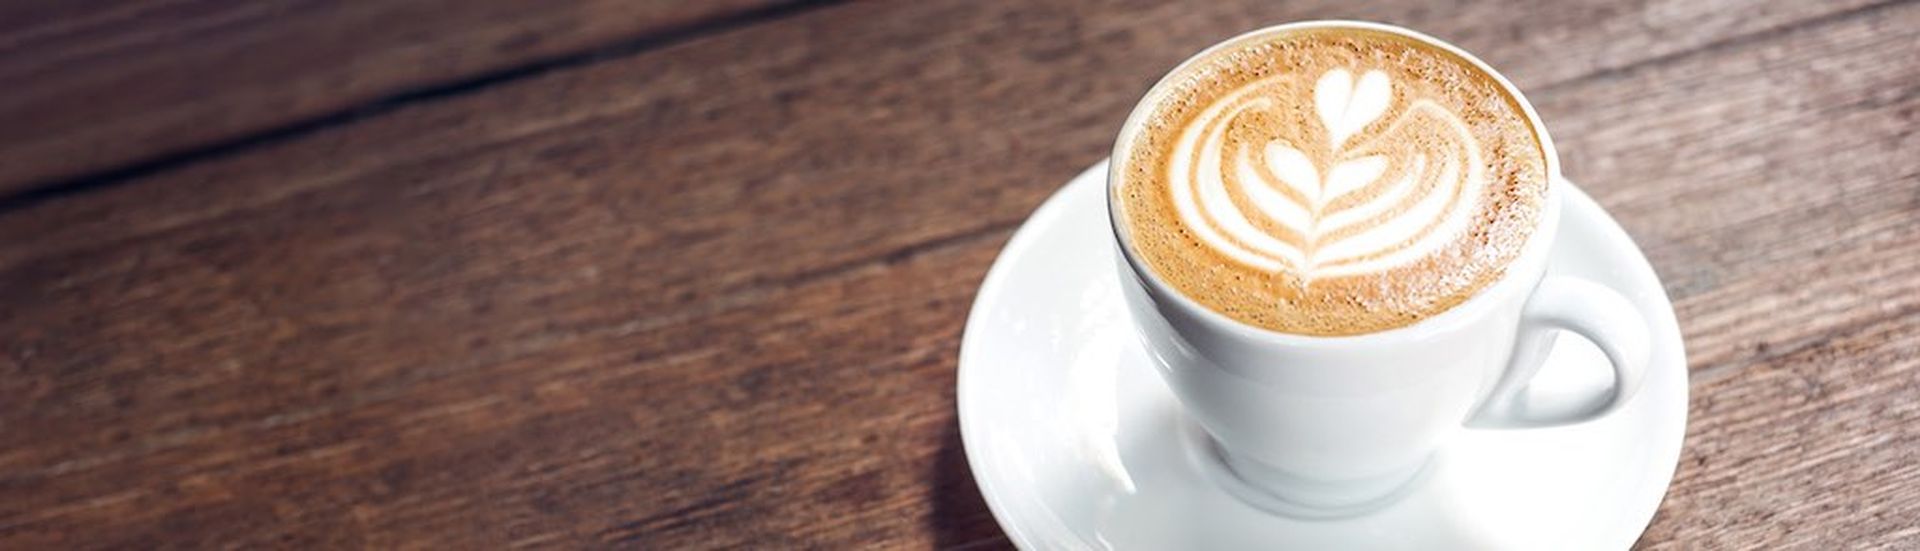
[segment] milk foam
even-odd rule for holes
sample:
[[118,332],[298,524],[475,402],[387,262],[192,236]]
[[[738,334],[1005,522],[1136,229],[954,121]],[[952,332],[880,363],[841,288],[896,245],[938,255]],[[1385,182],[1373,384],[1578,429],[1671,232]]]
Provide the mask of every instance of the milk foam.
[[[1414,98],[1391,118],[1385,118],[1395,98],[1391,77],[1375,69],[1356,76],[1346,68],[1333,68],[1319,76],[1313,86],[1314,111],[1322,131],[1317,142],[1274,137],[1263,144],[1232,147],[1227,135],[1244,115],[1276,108],[1281,100],[1260,94],[1277,80],[1298,76],[1279,75],[1250,83],[1218,99],[1185,126],[1170,153],[1168,179],[1176,212],[1201,243],[1231,258],[1260,270],[1293,272],[1306,281],[1322,278],[1377,273],[1423,259],[1451,242],[1469,228],[1488,183],[1480,156],[1481,147],[1462,118],[1431,99]],[[1377,126],[1380,130],[1349,144],[1352,139]]]
[[1501,277],[1541,221],[1553,166],[1544,138],[1519,97],[1496,76],[1455,53],[1396,34],[1368,29],[1307,29],[1236,39],[1170,73],[1142,102],[1135,131],[1123,131],[1118,145],[1112,201],[1124,229],[1123,244],[1154,276],[1210,310],[1251,325],[1292,334],[1351,335],[1407,326],[1456,306]]

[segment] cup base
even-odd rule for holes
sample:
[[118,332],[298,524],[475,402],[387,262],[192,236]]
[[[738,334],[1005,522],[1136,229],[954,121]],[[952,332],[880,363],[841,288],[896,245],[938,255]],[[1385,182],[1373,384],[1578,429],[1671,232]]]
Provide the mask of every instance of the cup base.
[[1243,502],[1268,513],[1303,520],[1335,520],[1356,517],[1383,509],[1411,494],[1427,480],[1436,462],[1431,455],[1407,471],[1363,479],[1331,482],[1304,478],[1282,472],[1265,465],[1233,456],[1199,426],[1187,422],[1188,445],[1192,458],[1213,483]]

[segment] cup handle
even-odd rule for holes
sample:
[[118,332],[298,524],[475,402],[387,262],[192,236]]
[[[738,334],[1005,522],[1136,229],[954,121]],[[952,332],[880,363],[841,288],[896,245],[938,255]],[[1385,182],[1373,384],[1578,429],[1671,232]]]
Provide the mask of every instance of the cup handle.
[[[1478,410],[1465,425],[1471,428],[1535,428],[1578,423],[1605,416],[1629,401],[1640,387],[1650,355],[1649,326],[1630,300],[1614,289],[1582,278],[1551,275],[1536,288],[1523,308],[1515,353],[1500,379]],[[1531,392],[1528,386],[1543,363],[1556,330],[1572,332],[1596,344],[1610,362],[1614,377],[1609,385],[1550,395]]]

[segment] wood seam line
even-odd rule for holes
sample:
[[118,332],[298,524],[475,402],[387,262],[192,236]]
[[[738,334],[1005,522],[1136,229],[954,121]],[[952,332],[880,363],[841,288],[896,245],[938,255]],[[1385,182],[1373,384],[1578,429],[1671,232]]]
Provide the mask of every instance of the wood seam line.
[[1913,2],[1915,0],[1888,0],[1854,8],[1785,23],[1768,28],[1726,37],[1690,48],[1647,58],[1612,67],[1604,67],[1591,72],[1548,83],[1522,91],[1537,95],[1548,94],[1561,89],[1612,79],[1645,69],[1656,67],[1697,56],[1735,49],[1749,45],[1763,42],[1783,34],[1845,22],[1854,18],[1875,15]]
[[879,253],[866,255],[784,276],[749,283],[720,290],[708,299],[684,306],[670,314],[643,319],[635,326],[634,331],[644,331],[675,324],[735,308],[759,299],[775,289],[792,288],[827,280],[871,266],[894,264],[907,261],[919,256],[951,248],[969,246],[982,240],[999,237],[1018,228],[1027,221],[1025,217],[1017,220],[991,223],[959,232],[905,244]]
[[412,106],[465,96],[525,79],[629,57],[753,25],[773,22],[849,1],[845,0],[795,0],[677,26],[607,45],[539,59],[447,82],[407,89],[316,116],[201,145],[156,155],[73,177],[30,184],[21,191],[0,197],[0,215],[63,197],[98,190],[207,161],[228,157],[267,146],[288,142],[326,130],[346,126]]
[[1876,328],[1885,323],[1904,319],[1920,313],[1920,306],[1913,306],[1878,315],[1867,317],[1829,328],[1816,334],[1807,335],[1784,343],[1768,343],[1765,349],[1743,357],[1735,358],[1689,370],[1689,385],[1696,386],[1721,379],[1745,370],[1750,367],[1788,359],[1826,345],[1832,342]]

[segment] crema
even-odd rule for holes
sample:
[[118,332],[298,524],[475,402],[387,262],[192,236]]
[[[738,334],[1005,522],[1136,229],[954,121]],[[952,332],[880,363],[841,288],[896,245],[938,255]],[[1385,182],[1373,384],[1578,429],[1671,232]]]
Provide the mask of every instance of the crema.
[[1530,237],[1545,202],[1551,175],[1542,139],[1521,104],[1496,77],[1452,52],[1388,33],[1353,29],[1304,29],[1232,42],[1179,68],[1144,101],[1145,120],[1118,145],[1119,180],[1112,188],[1125,244],[1158,277],[1194,301],[1234,319],[1276,331],[1309,335],[1352,335],[1403,327],[1453,308],[1500,277]]

